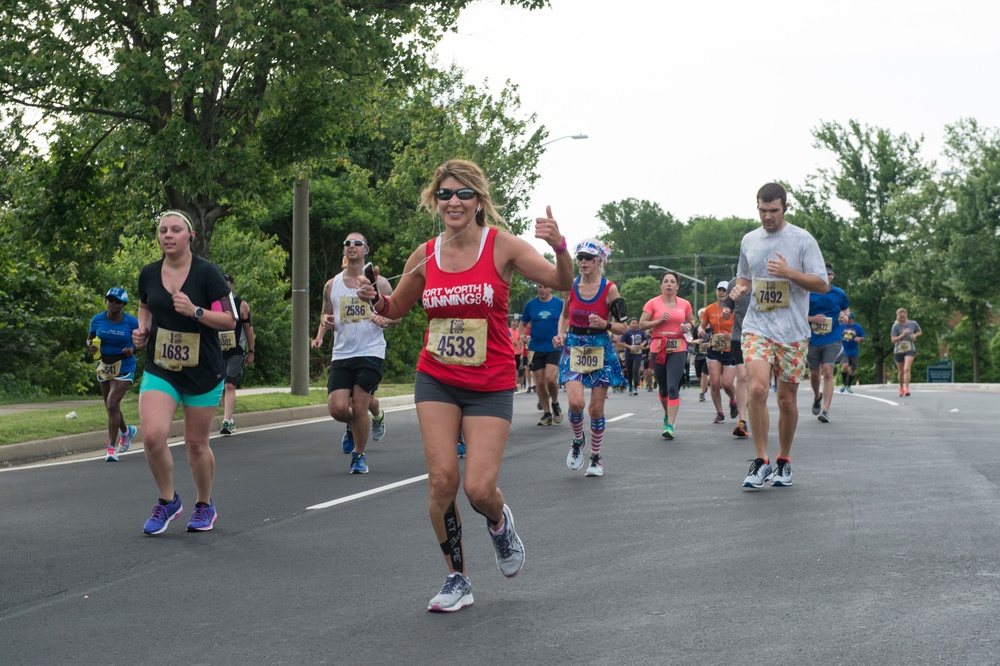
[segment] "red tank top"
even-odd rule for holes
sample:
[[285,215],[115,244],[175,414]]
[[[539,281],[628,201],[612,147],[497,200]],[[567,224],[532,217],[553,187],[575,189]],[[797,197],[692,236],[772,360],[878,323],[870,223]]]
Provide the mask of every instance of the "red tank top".
[[568,325],[581,328],[590,328],[589,315],[594,314],[603,319],[609,319],[609,310],[607,302],[607,292],[614,283],[602,276],[600,285],[597,294],[590,300],[584,300],[578,292],[579,276],[574,280],[573,288],[570,293],[568,310],[569,314]]
[[497,232],[496,228],[487,228],[485,242],[477,262],[468,270],[456,273],[442,272],[435,258],[436,237],[427,243],[426,281],[421,301],[428,318],[428,327],[416,369],[446,384],[478,391],[510,390],[515,387],[515,366],[513,345],[508,330],[508,303],[510,286],[497,271],[495,266],[494,249]]

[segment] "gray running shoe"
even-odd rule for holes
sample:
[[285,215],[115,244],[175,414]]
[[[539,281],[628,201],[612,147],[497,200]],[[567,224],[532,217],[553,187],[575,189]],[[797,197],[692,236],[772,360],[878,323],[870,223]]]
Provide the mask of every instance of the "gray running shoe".
[[496,559],[498,568],[504,576],[509,578],[517,576],[523,566],[525,558],[524,547],[516,532],[509,507],[505,504],[503,508],[503,514],[505,518],[503,532],[495,535],[489,527],[489,521],[487,521],[488,532],[493,542],[496,552]]
[[430,600],[427,611],[436,612],[453,612],[474,604],[471,588],[471,583],[468,578],[457,572],[454,572],[448,575],[440,592]]
[[561,424],[563,421],[563,413],[560,406],[556,401],[552,405],[552,418],[554,424]]
[[831,420],[827,411],[823,411],[818,415],[818,420],[823,423],[827,423]]
[[539,426],[549,426],[553,424],[553,418],[551,414],[547,412],[545,412],[537,424]]
[[385,424],[385,417],[384,410],[380,410],[378,417],[373,417],[371,423],[371,439],[374,441],[380,441],[384,436],[386,431]]
[[773,470],[771,465],[760,458],[755,458],[751,463],[748,474],[743,483],[744,488],[755,490],[763,487],[766,481],[773,476]]
[[790,461],[780,459],[776,461],[777,463],[777,470],[774,475],[772,481],[773,486],[783,487],[792,485],[792,470]]
[[822,400],[821,398],[813,401],[812,407],[812,411],[813,415],[819,415],[821,411]]

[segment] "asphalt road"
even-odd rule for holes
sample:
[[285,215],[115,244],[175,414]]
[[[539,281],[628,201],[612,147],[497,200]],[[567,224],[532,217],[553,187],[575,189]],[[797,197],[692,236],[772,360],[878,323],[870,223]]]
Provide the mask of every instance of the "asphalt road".
[[740,489],[753,446],[730,436],[734,424],[712,425],[712,405],[686,390],[675,442],[660,439],[661,410],[651,394],[610,396],[603,479],[565,468],[570,426],[536,427],[535,395],[515,395],[515,419],[500,480],[528,554],[522,575],[509,581],[498,573],[483,521],[461,498],[465,549],[477,604],[454,614],[431,614],[424,609],[447,573],[426,515],[425,468],[412,406],[387,413],[388,436],[368,449],[371,474],[351,476],[339,445],[342,429],[328,419],[261,429],[215,439],[217,524],[211,533],[184,532],[195,498],[182,447],[173,449],[185,515],[158,538],[140,533],[157,494],[141,453],[125,455],[117,465],[100,459],[0,470],[0,662],[11,664],[643,664],[765,662],[812,664],[995,664],[1000,662],[1000,537],[1000,451],[996,429],[998,393],[923,390],[901,399],[893,391],[861,388],[855,395],[836,394],[829,424],[820,424],[809,410],[808,388],[802,393],[792,488]]

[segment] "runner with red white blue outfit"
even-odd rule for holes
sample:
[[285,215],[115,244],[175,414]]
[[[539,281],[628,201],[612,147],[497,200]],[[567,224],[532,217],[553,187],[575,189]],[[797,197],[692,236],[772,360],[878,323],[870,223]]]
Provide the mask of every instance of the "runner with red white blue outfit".
[[559,369],[559,382],[565,385],[568,399],[568,417],[574,436],[566,462],[570,469],[578,471],[584,464],[582,449],[587,444],[583,426],[583,413],[586,403],[584,388],[591,388],[589,407],[591,455],[590,464],[585,472],[586,476],[602,476],[604,471],[601,450],[606,423],[604,411],[608,388],[625,385],[625,381],[610,333],[622,334],[627,330],[627,315],[624,300],[620,298],[617,286],[602,275],[611,250],[595,239],[586,239],[577,245],[575,254],[580,272],[564,304],[559,323],[559,332],[553,343],[556,348],[563,348]]

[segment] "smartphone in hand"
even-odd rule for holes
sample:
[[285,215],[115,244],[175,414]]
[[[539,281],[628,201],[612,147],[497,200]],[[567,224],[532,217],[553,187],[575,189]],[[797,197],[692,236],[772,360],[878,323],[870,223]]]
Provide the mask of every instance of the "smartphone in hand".
[[376,277],[372,263],[368,261],[363,268],[365,276],[376,290],[376,297],[369,302],[374,306],[378,299],[378,292],[377,288]]

